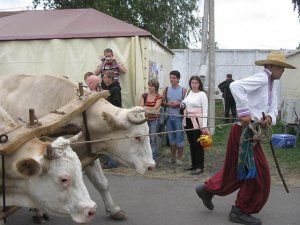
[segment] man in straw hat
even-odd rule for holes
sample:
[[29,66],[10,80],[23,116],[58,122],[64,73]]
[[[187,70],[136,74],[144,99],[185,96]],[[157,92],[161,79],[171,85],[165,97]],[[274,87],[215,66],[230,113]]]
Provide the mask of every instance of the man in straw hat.
[[[264,66],[264,70],[259,73],[240,80],[236,80],[229,85],[236,102],[238,116],[240,123],[233,125],[230,131],[224,165],[222,169],[204,183],[196,186],[196,192],[208,209],[213,210],[214,206],[212,202],[213,195],[225,196],[239,189],[235,203],[229,214],[229,221],[237,223],[251,225],[258,225],[262,224],[261,220],[251,215],[259,212],[265,204],[268,198],[270,190],[270,175],[268,163],[265,157],[260,143],[250,143],[253,134],[249,129],[248,124],[254,121],[260,121],[261,126],[265,127],[268,125],[275,125],[277,113],[277,97],[274,84],[274,80],[280,79],[284,71],[284,68],[295,69],[295,67],[287,63],[285,57],[282,53],[276,53],[272,52],[268,56],[266,60],[259,60],[254,63],[259,66]],[[266,116],[262,119],[262,111]]]

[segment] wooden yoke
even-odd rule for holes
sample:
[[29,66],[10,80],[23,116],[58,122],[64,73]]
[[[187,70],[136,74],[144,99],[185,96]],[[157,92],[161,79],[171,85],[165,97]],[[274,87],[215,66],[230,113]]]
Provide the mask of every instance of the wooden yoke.
[[91,105],[101,98],[105,98],[109,95],[109,91],[102,91],[100,92],[94,92],[86,96],[86,97],[83,101],[82,98],[78,98],[74,99],[67,104],[60,108],[55,111],[58,112],[65,112],[59,114],[54,112],[47,115],[39,119],[40,126],[36,126],[32,127],[25,125],[16,128],[6,134],[8,137],[8,141],[4,143],[0,143],[0,154],[4,155],[13,153],[14,151],[24,143],[34,137],[38,137],[42,135],[45,135],[54,131],[58,128],[62,126],[87,109]]

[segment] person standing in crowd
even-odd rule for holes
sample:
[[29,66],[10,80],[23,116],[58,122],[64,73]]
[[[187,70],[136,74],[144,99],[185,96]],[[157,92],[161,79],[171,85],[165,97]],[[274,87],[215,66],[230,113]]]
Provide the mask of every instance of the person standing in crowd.
[[112,71],[105,71],[103,77],[103,81],[105,85],[105,90],[108,90],[110,94],[107,98],[108,101],[115,106],[120,107],[121,109],[122,105],[121,90],[121,89],[118,81],[114,80],[114,72]]
[[[158,113],[160,107],[162,102],[162,96],[158,93],[159,87],[159,83],[158,81],[153,79],[148,81],[148,88],[149,92],[142,95],[140,101],[140,106],[145,107],[147,111],[148,110],[154,111]],[[147,121],[149,128],[150,140],[150,144],[152,149],[153,159],[156,160],[158,155],[158,136],[156,135],[151,135],[158,132],[158,123],[159,115],[157,114],[147,114]]]
[[87,88],[88,87],[87,84],[87,78],[90,76],[95,75],[91,72],[86,72],[84,76],[84,79],[85,85],[83,86]]
[[[127,70],[124,65],[115,58],[114,54],[112,49],[108,48],[107,47],[104,51],[104,55],[101,59],[101,63],[96,69],[94,73],[96,75],[101,75],[101,78],[103,78],[104,72],[108,70],[111,71],[113,71],[113,79],[114,81],[119,83],[119,78],[120,74],[126,74],[127,72]],[[105,84],[102,80],[101,85],[102,89],[106,89]]]
[[[171,85],[164,90],[163,97],[163,101],[162,105],[166,107],[168,116],[166,124],[170,144],[171,156],[169,163],[175,163],[175,161],[177,165],[182,165],[182,160],[184,144],[184,133],[182,130],[182,117],[179,112],[180,112],[180,105],[186,93],[186,89],[179,85],[180,77],[180,72],[176,70],[169,72],[169,76]],[[177,157],[175,156],[177,152]],[[178,131],[179,132],[173,132]]]
[[[243,79],[234,81],[229,85],[237,105],[238,117],[241,124],[236,124],[232,127],[229,135],[224,165],[222,169],[204,183],[204,185],[201,184],[196,187],[196,192],[208,209],[213,210],[214,206],[212,202],[213,195],[226,196],[239,189],[236,200],[229,214],[229,220],[232,222],[249,225],[261,225],[263,221],[251,215],[259,213],[267,201],[270,191],[270,174],[269,167],[261,146],[259,142],[254,143],[250,140],[254,134],[249,129],[249,125],[252,121],[259,122],[262,128],[276,124],[277,110],[277,95],[273,81],[280,79],[284,71],[284,68],[295,69],[295,67],[287,63],[284,54],[280,53],[270,52],[265,60],[259,60],[254,63],[259,66],[264,66],[264,70],[261,72]],[[265,116],[261,115],[265,112]]]
[[204,151],[201,145],[197,141],[201,134],[208,134],[207,124],[208,104],[208,99],[203,87],[203,83],[201,81],[199,76],[192,76],[189,81],[189,85],[190,89],[185,96],[184,100],[182,102],[181,107],[184,108],[184,112],[183,125],[185,129],[196,129],[194,130],[186,131],[186,133],[190,147],[191,161],[191,166],[184,170],[191,170],[191,174],[198,174],[203,173],[204,165]]
[[89,90],[94,91],[100,91],[101,89],[100,85],[101,81],[99,76],[93,75],[89,75],[90,76],[87,76],[86,80],[87,88],[88,86]]
[[[114,72],[112,71],[106,70],[108,71],[105,71],[102,79],[105,85],[105,90],[108,90],[110,94],[107,98],[107,101],[111,103],[113,105],[117,107],[122,107],[121,88],[118,81],[114,80]],[[117,163],[116,161],[107,156],[105,162],[107,164],[108,168],[116,168],[118,164]]]
[[234,122],[236,118],[237,113],[236,108],[236,103],[234,98],[229,87],[230,84],[234,81],[232,78],[232,74],[227,74],[226,76],[226,80],[222,82],[218,85],[218,88],[221,90],[223,99],[224,99],[225,109],[224,113],[225,115],[225,123],[230,123],[229,116],[231,110],[232,118],[232,122]]

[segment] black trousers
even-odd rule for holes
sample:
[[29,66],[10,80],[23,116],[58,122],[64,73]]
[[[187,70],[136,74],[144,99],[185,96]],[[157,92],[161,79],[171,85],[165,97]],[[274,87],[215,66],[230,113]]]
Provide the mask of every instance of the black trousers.
[[229,114],[231,110],[232,118],[232,122],[234,122],[236,118],[237,115],[236,104],[235,100],[232,98],[226,98],[224,99],[225,103],[225,114],[226,120],[225,118],[225,123],[227,123],[231,122],[229,118]]
[[[202,169],[204,168],[204,151],[200,144],[197,143],[197,139],[200,137],[201,133],[201,131],[199,130],[192,130],[190,131],[186,131],[186,133],[190,147],[190,150],[192,166],[193,168]],[[183,128],[187,129],[191,129],[194,127],[190,118],[186,118],[186,126]]]

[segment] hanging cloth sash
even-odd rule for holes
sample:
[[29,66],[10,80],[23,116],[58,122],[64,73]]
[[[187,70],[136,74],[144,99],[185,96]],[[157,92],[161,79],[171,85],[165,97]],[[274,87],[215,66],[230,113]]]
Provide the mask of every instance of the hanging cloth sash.
[[253,132],[248,128],[250,127],[247,126],[243,127],[242,134],[240,140],[239,150],[238,167],[238,180],[252,179],[256,178],[257,174],[255,163],[253,150],[253,146],[251,140],[252,140]]

